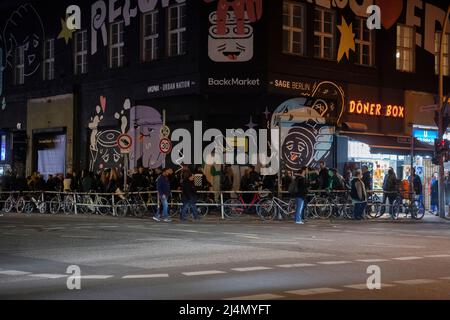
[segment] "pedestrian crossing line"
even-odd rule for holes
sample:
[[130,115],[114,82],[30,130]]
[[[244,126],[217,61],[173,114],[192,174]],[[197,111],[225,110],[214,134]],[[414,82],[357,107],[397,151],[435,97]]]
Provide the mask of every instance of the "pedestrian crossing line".
[[363,259],[359,260],[354,260],[358,262],[370,263],[387,262],[391,260],[388,259]]
[[7,275],[16,276],[23,275],[27,275],[31,274],[31,272],[27,272],[14,270],[2,270],[1,272],[0,270],[0,274]]
[[231,270],[239,272],[259,271],[268,270],[270,270],[274,268],[259,266],[256,267],[252,267],[240,268],[235,268],[231,269]]
[[409,257],[403,257],[393,258],[393,260],[405,261],[416,260],[424,259],[424,257],[411,256]]
[[305,289],[286,291],[285,293],[302,296],[315,295],[323,294],[334,293],[342,292],[344,290],[332,288],[313,288],[311,289]]
[[323,262],[317,262],[318,264],[327,265],[337,265],[350,264],[354,262],[349,261],[325,261]]
[[410,280],[405,280],[397,281],[393,281],[393,283],[407,285],[413,285],[428,284],[437,282],[437,280],[427,279],[412,279]]
[[314,264],[303,263],[299,263],[297,264],[289,264],[281,265],[277,265],[277,267],[282,268],[295,268],[308,267],[317,266]]
[[436,255],[430,255],[424,256],[427,258],[445,258],[450,257],[450,254],[438,254]]
[[450,280],[450,277],[440,277],[442,278],[438,278],[441,280]]
[[195,276],[210,275],[223,274],[227,273],[225,271],[213,270],[210,270],[206,271],[202,271],[186,272],[182,273],[183,275],[188,276]]
[[[347,285],[342,286],[342,287],[351,289],[360,290],[369,290],[369,289],[366,283],[365,284],[361,284]],[[393,287],[396,285],[392,284],[381,284],[381,289],[386,288]]]
[[66,277],[69,275],[59,274],[47,274],[43,273],[45,274],[31,274],[28,276],[38,278],[53,279],[57,279]]
[[127,275],[122,277],[122,279],[142,279],[159,278],[168,278],[169,276],[169,274],[147,274],[145,275]]
[[237,297],[227,298],[222,300],[252,300],[256,301],[263,300],[271,300],[284,298],[284,296],[273,294],[260,294],[256,295],[252,295]]

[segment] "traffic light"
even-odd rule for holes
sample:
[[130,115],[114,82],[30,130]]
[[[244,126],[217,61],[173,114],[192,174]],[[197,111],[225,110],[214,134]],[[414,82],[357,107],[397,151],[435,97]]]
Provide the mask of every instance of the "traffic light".
[[450,147],[450,143],[448,140],[444,139],[435,139],[435,143],[434,154],[432,161],[433,164],[438,165],[440,164],[440,159],[441,157],[445,157],[444,162],[448,161],[450,158],[450,153],[449,155]]

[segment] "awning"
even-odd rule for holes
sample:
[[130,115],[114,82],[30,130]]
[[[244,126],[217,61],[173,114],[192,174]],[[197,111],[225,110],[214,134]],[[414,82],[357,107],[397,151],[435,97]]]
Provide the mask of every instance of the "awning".
[[[369,145],[371,149],[371,153],[376,154],[403,155],[405,156],[411,154],[411,137],[405,136],[392,136],[376,134],[344,132],[340,131],[340,135],[349,137],[351,140],[360,142]],[[433,156],[434,150],[434,146],[420,141],[414,138],[414,155],[427,156]]]

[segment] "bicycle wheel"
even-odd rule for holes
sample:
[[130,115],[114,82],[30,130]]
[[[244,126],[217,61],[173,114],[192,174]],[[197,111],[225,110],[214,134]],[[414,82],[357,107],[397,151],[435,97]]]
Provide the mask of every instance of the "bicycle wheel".
[[19,213],[23,213],[25,208],[26,201],[25,201],[24,197],[20,197],[16,204],[16,212]]
[[398,201],[400,200],[395,200],[392,205],[392,217],[394,220],[398,220],[401,212],[401,208],[402,206],[401,202]]
[[9,196],[5,202],[5,204],[3,210],[6,213],[10,213],[12,210],[14,206],[14,199],[11,195],[10,198]]
[[26,214],[29,214],[33,213],[34,209],[34,207],[33,203],[32,203],[28,201],[27,201],[24,206],[23,212]]
[[64,197],[63,206],[63,210],[66,215],[68,215],[74,213],[75,203],[75,201],[72,195],[67,195]]
[[117,216],[122,217],[123,217],[127,216],[130,210],[128,201],[124,199],[120,199],[116,204],[116,212]]
[[[297,207],[295,199],[290,199],[289,202],[287,209],[287,218],[291,220],[294,218],[296,211],[296,207]],[[305,210],[305,218],[307,215],[307,207],[303,210]],[[306,204],[305,202],[305,206],[307,206]]]
[[327,199],[318,197],[313,200],[311,205],[312,205],[315,211],[316,216],[320,219],[329,219],[331,216],[332,212],[331,207]]
[[136,199],[135,198],[134,203],[131,207],[132,207],[132,211],[135,217],[139,218],[143,218],[144,215],[147,210],[147,208],[143,200],[141,199]]
[[277,214],[278,209],[272,199],[264,199],[258,202],[258,206],[256,208],[257,213],[260,218],[265,221],[268,220],[273,220]]
[[109,202],[107,198],[103,197],[97,197],[94,204],[95,208],[95,211],[99,214],[103,216],[110,215],[112,214],[112,210]]
[[[201,205],[196,208],[198,208],[198,212],[199,216],[203,218],[207,216],[209,212],[209,206],[205,205]],[[206,204],[208,203],[202,200],[200,200],[196,202],[198,203],[196,204]]]
[[52,214],[56,214],[60,211],[61,207],[60,199],[57,197],[53,197],[55,198],[52,198],[49,205],[50,213]]
[[228,218],[232,219],[241,217],[244,211],[244,207],[240,201],[236,199],[230,199],[224,202],[224,215]]
[[412,218],[416,220],[422,220],[425,214],[425,209],[423,205],[417,200],[416,199],[413,203],[412,212]]

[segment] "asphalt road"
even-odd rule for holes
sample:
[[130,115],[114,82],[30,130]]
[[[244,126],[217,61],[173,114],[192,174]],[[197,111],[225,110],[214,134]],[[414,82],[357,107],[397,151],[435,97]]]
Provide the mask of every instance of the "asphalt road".
[[[313,221],[301,226],[286,222],[263,223],[258,221],[224,222],[213,216],[198,223],[167,223],[127,218],[35,215],[14,215],[0,216],[0,299],[174,299],[178,300],[243,299],[267,300],[276,299],[450,299],[450,222],[431,217],[419,222],[407,220],[395,221]],[[381,290],[368,290],[367,284],[369,266],[380,267]],[[66,270],[71,265],[79,266],[82,277],[74,279]],[[80,278],[81,289],[68,290],[67,283],[76,283]]]

